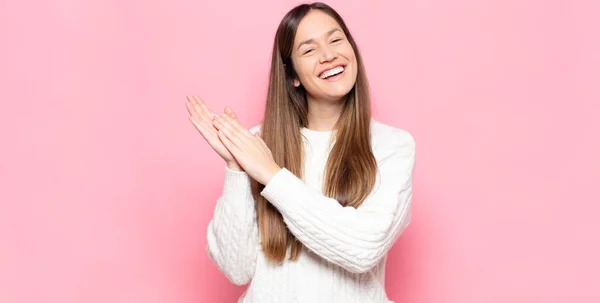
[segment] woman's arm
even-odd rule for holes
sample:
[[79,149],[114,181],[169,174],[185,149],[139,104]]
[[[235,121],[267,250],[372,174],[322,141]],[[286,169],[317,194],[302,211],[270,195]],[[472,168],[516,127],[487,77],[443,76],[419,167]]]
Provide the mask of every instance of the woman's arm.
[[336,200],[328,197],[310,188],[301,180],[285,168],[276,173],[267,184],[261,194],[279,210],[291,232],[307,247],[325,259],[346,269],[351,272],[360,273],[368,271],[378,263],[389,250],[397,238],[409,224],[411,214],[412,178],[415,160],[415,143],[409,132],[399,131],[395,137],[390,139],[393,143],[387,156],[380,160],[378,181],[370,196],[358,208],[344,207]]
[[216,204],[213,217],[208,226],[207,233],[208,246],[207,251],[210,258],[232,283],[239,285],[247,284],[253,276],[256,264],[257,255],[260,248],[259,243],[258,227],[256,219],[255,202],[252,196],[250,184],[250,178],[246,172],[232,170],[226,167],[223,192]]

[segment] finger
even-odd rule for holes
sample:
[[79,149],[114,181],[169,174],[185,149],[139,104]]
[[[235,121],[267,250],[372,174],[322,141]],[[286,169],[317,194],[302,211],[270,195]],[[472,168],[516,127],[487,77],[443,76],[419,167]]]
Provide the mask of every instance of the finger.
[[199,121],[196,117],[190,115],[189,119],[191,122],[196,128],[207,142],[212,145],[212,142],[214,142],[214,140],[218,140],[218,137],[214,135],[216,134],[214,132],[210,132],[203,123]]
[[188,118],[193,125],[198,129],[203,136],[205,135],[206,130],[204,126],[200,123],[198,122],[196,117],[192,116],[191,116]]
[[186,108],[187,108],[190,115],[190,117],[194,117],[198,123],[202,123],[204,127],[206,127],[210,126],[210,123],[207,123],[198,113],[194,107],[193,103],[191,102],[186,102]]
[[222,133],[234,144],[240,148],[244,145],[244,142],[242,141],[240,136],[236,130],[232,129],[232,128],[231,124],[226,121],[225,120],[225,119],[220,116],[215,119],[215,124],[218,131]]
[[194,103],[188,99],[188,102],[186,102],[186,107],[191,117],[192,116],[198,116],[199,118],[199,113],[197,111],[194,106]]
[[201,114],[202,109],[200,108],[199,104],[196,99],[196,96],[190,95],[186,96],[187,99],[191,109],[197,114]]
[[238,120],[237,116],[236,115],[231,108],[227,106],[224,111],[226,115],[233,119],[234,120]]
[[205,104],[203,100],[200,97],[196,96],[190,96],[193,107],[196,112],[202,120],[210,124],[211,119],[214,115]]
[[223,115],[223,120],[229,124],[233,130],[239,132],[240,136],[243,136],[247,138],[251,138],[252,136],[248,129],[247,129],[240,124],[238,120],[234,120],[232,119],[227,115]]
[[194,96],[188,96],[188,101],[186,105],[191,116],[195,116],[200,121],[208,122],[206,118],[204,116],[201,109],[193,97]]
[[216,114],[211,111],[203,100],[198,96],[194,96],[197,103],[204,115],[205,115],[206,119],[211,120]]
[[232,122],[231,118],[227,117],[227,115],[223,114],[215,117],[215,121],[216,121],[218,126],[223,128],[227,128],[231,133],[235,133],[238,137],[243,138],[243,136],[240,132],[240,131]]
[[217,132],[218,137],[226,148],[230,151],[234,158],[237,158],[241,151],[227,136],[225,132],[221,131]]

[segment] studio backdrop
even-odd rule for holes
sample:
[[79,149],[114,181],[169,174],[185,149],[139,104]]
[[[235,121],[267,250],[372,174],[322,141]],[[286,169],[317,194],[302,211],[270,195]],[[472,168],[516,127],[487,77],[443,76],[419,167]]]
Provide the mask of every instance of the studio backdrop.
[[[199,94],[216,113],[230,105],[246,128],[260,123],[264,108],[271,52],[276,28],[285,13],[300,2],[279,0],[237,1],[177,0],[166,1],[66,0],[38,1],[3,0],[0,6],[0,156],[0,303],[193,302],[234,302],[245,289],[231,284],[209,259],[206,250],[206,228],[222,188],[225,165],[189,122],[185,95]],[[363,55],[373,97],[373,118],[410,132],[417,141],[412,224],[397,241],[388,258],[386,288],[391,300],[409,303],[531,303],[600,302],[598,286],[599,259],[600,165],[600,6],[598,1],[497,0],[355,1],[327,1],[344,17]]]

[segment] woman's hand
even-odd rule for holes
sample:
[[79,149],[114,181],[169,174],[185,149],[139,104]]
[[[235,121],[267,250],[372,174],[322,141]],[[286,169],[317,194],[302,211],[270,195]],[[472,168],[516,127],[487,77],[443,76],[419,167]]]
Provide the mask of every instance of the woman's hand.
[[[189,119],[211,147],[216,151],[219,156],[225,160],[229,168],[235,170],[242,170],[234,157],[222,143],[217,134],[217,130],[213,125],[212,120],[215,114],[211,112],[201,98],[194,96],[188,96],[186,105],[190,115]],[[237,121],[237,117],[230,108],[226,107],[225,110],[225,114],[232,120]]]
[[238,162],[238,163],[249,175],[260,183],[266,185],[273,176],[281,169],[275,162],[273,158],[272,153],[257,132],[254,136],[236,120],[232,119],[227,115],[217,115],[213,120],[214,125],[217,130],[218,137]]

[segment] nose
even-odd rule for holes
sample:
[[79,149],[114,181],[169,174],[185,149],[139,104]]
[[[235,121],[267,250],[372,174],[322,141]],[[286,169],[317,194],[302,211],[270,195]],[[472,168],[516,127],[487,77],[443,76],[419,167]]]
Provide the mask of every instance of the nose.
[[323,50],[322,52],[320,60],[321,63],[328,62],[329,62],[337,58],[337,55],[335,51],[333,50],[328,46],[325,47],[321,49]]

